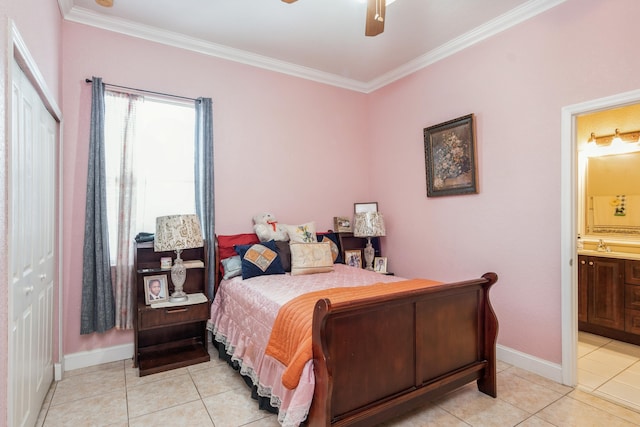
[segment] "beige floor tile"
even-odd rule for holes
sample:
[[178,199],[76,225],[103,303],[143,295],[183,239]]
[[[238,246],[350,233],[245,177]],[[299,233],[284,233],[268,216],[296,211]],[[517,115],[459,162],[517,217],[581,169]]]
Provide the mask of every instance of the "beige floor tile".
[[603,348],[621,354],[626,355],[633,358],[637,360],[640,359],[640,346],[635,345],[628,343],[617,341],[612,341],[604,346]]
[[243,425],[242,427],[280,427],[280,424],[277,419],[277,415],[270,414],[265,417],[249,423]]
[[607,344],[613,340],[609,338],[585,332],[579,331],[578,336],[579,342],[588,343],[599,347]]
[[136,386],[127,388],[127,395],[129,416],[133,418],[159,410],[179,405],[201,399],[189,373],[183,373],[183,374],[166,378]]
[[570,426],[590,426],[597,427],[604,426],[611,427],[634,426],[634,424],[610,413],[570,397],[564,397],[535,414],[540,418],[550,423],[559,427]]
[[82,375],[89,373],[98,371],[102,371],[117,370],[122,369],[127,360],[122,360],[120,361],[112,362],[73,370],[65,371],[63,375],[63,379],[68,378],[73,376]]
[[499,398],[493,398],[478,391],[475,383],[471,383],[459,389],[448,394],[435,402],[440,407],[468,424],[472,426],[498,426],[502,427],[507,426],[514,426],[530,417],[530,413],[518,408]]
[[617,400],[619,399],[626,404],[634,405],[633,408],[640,409],[640,389],[618,381],[614,379],[609,381],[597,389],[596,392],[598,394],[602,393],[612,397]]
[[640,425],[640,411],[636,411],[599,397],[591,393],[586,393],[580,390],[576,390],[568,395],[570,397],[607,412],[630,422],[636,425]]
[[257,402],[250,397],[250,393],[248,389],[234,389],[207,397],[202,399],[216,427],[236,427],[265,418],[269,415],[267,412],[259,410]]
[[129,427],[152,427],[161,426],[184,427],[190,427],[194,426],[201,427],[213,427],[214,425],[204,405],[201,400],[196,400],[188,403],[172,407],[155,412],[140,416],[131,418],[129,422]]
[[498,374],[499,393],[498,397],[514,406],[532,414],[538,411],[561,398],[565,393],[559,393],[546,387],[534,383],[517,375],[513,370],[508,370]]
[[608,376],[595,374],[588,371],[582,369],[578,369],[578,385],[584,389],[590,391],[594,390],[606,382],[610,377]]
[[217,366],[204,370],[195,371],[191,373],[192,378],[197,388],[199,393],[202,398],[221,393],[235,389],[244,389],[248,394],[250,390],[239,373],[226,364]]
[[638,357],[617,350],[619,349],[611,344],[608,345],[600,348],[585,356],[584,359],[597,361],[625,369],[629,367],[633,364],[638,361]]
[[[113,391],[124,391],[125,387],[125,378],[121,362],[119,368],[112,367],[108,369],[87,370],[85,373],[66,377],[57,382],[55,391],[50,405],[55,406],[63,403],[94,396]],[[113,366],[112,363],[107,365]]]
[[468,427],[468,425],[461,420],[439,407],[431,404],[428,404],[423,407],[391,420],[377,427],[422,427],[426,426],[459,427]]
[[517,425],[519,427],[557,427],[552,424],[534,415]]
[[[566,394],[572,391],[573,388],[562,384],[541,376],[532,372],[519,368],[513,366],[512,371],[514,374],[531,382],[549,389],[561,394]],[[498,386],[500,387],[501,383],[499,381]]]
[[73,426],[93,426],[126,425],[127,421],[127,400],[124,388],[121,390],[104,393],[97,396],[72,401],[55,406],[50,407],[45,419],[44,427]]
[[187,368],[185,367],[166,371],[141,377],[139,375],[139,369],[128,366],[125,370],[125,375],[127,387],[134,387],[155,382],[161,380],[168,378],[187,374],[188,372]]
[[512,367],[513,366],[505,362],[498,360],[497,359],[496,368],[497,372],[500,372],[504,370],[508,369]]
[[602,360],[592,359],[591,354],[579,359],[577,365],[579,370],[583,370],[606,378],[610,378],[618,374],[627,367],[631,366],[631,363],[627,364],[611,363]]
[[640,369],[634,369],[635,365],[634,366],[624,371],[611,380],[622,383],[635,388],[637,391],[638,395],[640,395]]

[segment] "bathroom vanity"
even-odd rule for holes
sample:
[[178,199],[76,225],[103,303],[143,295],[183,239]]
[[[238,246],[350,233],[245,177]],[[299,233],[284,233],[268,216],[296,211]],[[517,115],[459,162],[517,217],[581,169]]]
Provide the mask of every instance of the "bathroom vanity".
[[578,252],[578,324],[579,330],[592,333],[635,344],[640,346],[640,254],[625,254],[585,250]]

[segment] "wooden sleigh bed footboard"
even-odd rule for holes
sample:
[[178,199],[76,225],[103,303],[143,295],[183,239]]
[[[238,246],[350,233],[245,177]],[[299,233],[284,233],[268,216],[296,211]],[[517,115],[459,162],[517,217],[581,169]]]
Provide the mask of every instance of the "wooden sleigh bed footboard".
[[497,280],[496,273],[487,273],[479,279],[437,286],[410,292],[333,305],[328,299],[319,300],[315,307],[312,332],[314,365],[316,380],[315,392],[308,419],[308,426],[355,425],[369,426],[399,415],[472,381],[476,381],[481,392],[496,398],[496,342],[498,322],[489,300],[489,289]]

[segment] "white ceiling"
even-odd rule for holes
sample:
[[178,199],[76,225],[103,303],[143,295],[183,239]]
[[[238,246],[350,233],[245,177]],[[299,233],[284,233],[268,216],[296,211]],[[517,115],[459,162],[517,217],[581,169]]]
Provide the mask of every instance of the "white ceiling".
[[366,7],[362,0],[299,0],[291,5],[278,0],[115,0],[112,8],[101,7],[93,0],[58,0],[65,19],[200,52],[362,92],[369,92],[553,7],[565,0],[398,0],[387,7],[384,33],[374,37],[364,36]]

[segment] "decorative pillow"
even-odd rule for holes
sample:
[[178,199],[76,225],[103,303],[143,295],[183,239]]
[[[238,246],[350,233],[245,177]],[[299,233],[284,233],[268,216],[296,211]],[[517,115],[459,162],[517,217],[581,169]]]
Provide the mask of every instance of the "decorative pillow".
[[289,238],[291,242],[297,242],[306,243],[317,242],[315,226],[315,222],[314,221],[299,225],[283,225],[287,231]]
[[244,233],[246,234],[226,235],[218,235],[217,238],[219,258],[221,259],[229,258],[233,256],[238,255],[234,248],[235,245],[247,245],[255,243],[260,243],[257,235],[253,233]]
[[276,250],[276,246],[274,241],[270,241],[248,245],[236,245],[235,249],[240,255],[242,263],[242,278],[246,279],[262,275],[283,274],[285,273]]
[[343,263],[342,257],[340,253],[340,250],[338,241],[338,237],[334,233],[328,232],[330,233],[317,233],[317,242],[329,241],[331,245],[331,250],[333,255],[333,259],[334,263]]
[[242,262],[240,256],[237,255],[221,260],[222,267],[224,272],[223,279],[229,279],[238,276],[242,274]]
[[278,254],[283,268],[285,272],[291,272],[291,254],[290,250],[289,241],[275,241],[276,247],[276,251]]
[[333,258],[331,250],[331,245],[329,242],[313,243],[308,243],[290,242],[291,258],[291,275],[298,275],[320,273],[333,271]]

